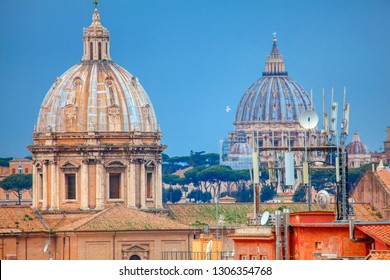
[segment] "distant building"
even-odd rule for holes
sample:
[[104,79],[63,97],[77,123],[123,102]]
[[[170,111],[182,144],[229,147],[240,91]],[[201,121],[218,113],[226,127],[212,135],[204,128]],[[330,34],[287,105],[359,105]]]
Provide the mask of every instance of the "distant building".
[[31,174],[32,172],[32,160],[25,158],[13,158],[9,163],[9,167],[11,175],[12,174]]
[[363,165],[371,162],[371,155],[366,145],[360,141],[360,139],[359,135],[357,131],[355,131],[353,137],[353,141],[346,146],[346,151],[348,155],[348,167],[353,168],[358,168]]
[[[0,181],[4,179],[8,176],[14,174],[32,174],[32,160],[25,158],[15,158],[9,161],[9,167],[0,167]],[[0,188],[0,205],[14,205],[20,202],[16,192],[11,191]],[[23,190],[20,194],[20,198],[21,204],[31,204],[32,200],[32,189],[27,190]]]
[[[299,124],[299,115],[308,110],[314,110],[312,100],[304,88],[291,78],[285,68],[283,57],[278,49],[276,36],[274,36],[272,49],[265,64],[265,70],[260,78],[246,90],[238,105],[234,125],[234,131],[228,134],[228,139],[221,141],[220,156],[221,164],[230,166],[234,169],[247,169],[252,167],[252,151],[259,149],[259,164],[266,167],[269,162],[277,162],[283,151],[287,151],[289,147],[297,148],[295,159],[297,165],[301,164],[305,140],[310,147],[324,145],[325,137],[315,128],[307,131]],[[320,154],[315,151],[309,151],[310,158],[317,159]]]
[[385,153],[387,158],[386,161],[387,159],[387,164],[390,165],[390,126],[388,126],[387,129],[387,137],[385,141],[384,142],[384,153]]
[[382,162],[390,166],[390,126],[388,126],[386,132],[386,138],[384,142],[384,150],[381,149],[378,153],[377,151],[371,153],[372,162],[377,162],[384,161]]
[[358,203],[369,203],[379,211],[384,220],[390,220],[390,169],[383,166],[381,163],[376,170],[367,171],[359,181],[355,187],[351,195],[354,201]]

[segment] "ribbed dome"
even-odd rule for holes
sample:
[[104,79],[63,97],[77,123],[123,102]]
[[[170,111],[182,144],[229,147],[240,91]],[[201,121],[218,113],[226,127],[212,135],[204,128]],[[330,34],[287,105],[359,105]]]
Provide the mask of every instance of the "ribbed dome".
[[310,99],[308,95],[302,87],[296,82],[290,78],[285,70],[284,62],[282,56],[278,51],[276,38],[274,36],[272,50],[267,60],[265,70],[262,77],[249,87],[240,101],[236,115],[236,123],[247,122],[290,122],[292,121],[297,122],[300,114],[312,107]]
[[81,62],[72,67],[57,79],[44,98],[37,120],[36,133],[51,132],[85,132],[89,131],[102,132],[128,132],[132,131],[149,132],[158,132],[158,127],[153,107],[146,92],[136,78],[120,66],[111,61],[109,50],[110,33],[101,25],[99,12],[95,9],[92,19],[92,25],[84,29],[84,54]]
[[353,137],[353,141],[346,146],[346,152],[349,154],[368,154],[369,152],[367,146],[361,142],[360,143],[360,138],[358,133],[356,130]]
[[229,154],[234,155],[251,155],[252,153],[252,148],[250,144],[246,143],[234,143],[231,147],[229,151]]

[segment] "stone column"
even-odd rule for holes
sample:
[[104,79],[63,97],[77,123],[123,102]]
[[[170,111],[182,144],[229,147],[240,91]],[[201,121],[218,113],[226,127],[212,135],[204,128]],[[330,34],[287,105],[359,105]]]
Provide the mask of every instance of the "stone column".
[[53,160],[53,161],[50,162],[51,168],[51,197],[50,210],[58,210],[59,208],[58,201],[59,189],[57,177],[57,162]]
[[161,161],[158,161],[157,163],[155,176],[155,202],[156,208],[163,208],[162,201],[162,168]]
[[48,203],[47,198],[48,191],[47,176],[48,176],[47,172],[48,166],[48,161],[43,161],[42,179],[43,181],[43,197],[42,206],[42,210],[47,210]]
[[96,163],[96,209],[98,210],[102,210],[104,207],[104,178],[102,162],[99,159]]
[[146,185],[145,181],[146,177],[145,166],[145,161],[143,160],[141,160],[141,164],[140,169],[141,167],[140,178],[140,201],[141,209],[146,209]]
[[34,162],[33,167],[32,173],[33,183],[33,197],[32,206],[33,208],[37,208],[38,206],[39,196],[38,192],[39,188],[38,183],[38,171],[36,166]]
[[87,210],[89,209],[88,204],[88,200],[89,194],[88,196],[89,191],[88,188],[88,160],[82,160],[81,169],[81,201],[80,199],[81,205],[81,209],[83,210]]
[[135,181],[135,164],[132,159],[131,159],[127,168],[127,207],[134,208],[136,208],[136,200]]

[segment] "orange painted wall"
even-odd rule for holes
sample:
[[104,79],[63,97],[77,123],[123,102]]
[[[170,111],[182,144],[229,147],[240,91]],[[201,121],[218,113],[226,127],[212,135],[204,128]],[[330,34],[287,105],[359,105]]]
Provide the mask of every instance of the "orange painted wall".
[[260,240],[252,239],[254,240],[246,239],[248,240],[234,239],[235,247],[235,259],[238,260],[242,259],[242,256],[246,256],[247,260],[251,260],[251,256],[256,256],[260,261],[262,256],[266,256],[266,258],[270,260],[275,260],[276,256],[275,240]]
[[[370,245],[362,242],[355,242],[349,239],[349,229],[348,224],[344,226],[327,226],[319,227],[321,226],[311,227],[308,226],[304,227],[293,227],[293,232],[290,236],[291,244],[291,255],[292,259],[307,260],[315,259],[314,254],[315,252],[324,253],[336,253],[338,257],[349,256],[368,256]],[[356,237],[365,237],[363,234],[355,232]]]

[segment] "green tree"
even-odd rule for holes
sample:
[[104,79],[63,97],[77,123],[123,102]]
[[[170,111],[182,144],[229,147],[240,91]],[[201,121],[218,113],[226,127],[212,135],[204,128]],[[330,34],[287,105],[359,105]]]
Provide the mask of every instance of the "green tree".
[[263,202],[270,200],[272,200],[276,193],[275,187],[274,187],[270,185],[265,185],[267,186],[263,186],[260,192],[260,201]]
[[292,198],[293,201],[296,202],[306,202],[306,187],[302,185],[296,189],[296,190]]
[[211,200],[212,196],[210,192],[202,192],[201,190],[197,189],[192,189],[187,196],[188,199],[194,199],[196,202],[201,201],[205,203],[205,202],[209,202]]
[[214,196],[218,196],[219,198],[222,181],[223,182],[227,182],[232,170],[229,166],[219,165],[216,165],[208,167],[207,168],[201,171],[198,175],[200,180],[206,182],[210,182],[214,187]]
[[9,164],[10,160],[14,159],[11,157],[7,158],[0,158],[0,166],[7,167],[9,167]]
[[3,181],[0,181],[0,185],[4,190],[8,190],[13,192],[17,195],[18,199],[18,204],[20,205],[21,203],[21,199],[20,201],[21,196],[21,192],[26,189],[31,189],[32,187],[32,175],[30,174],[12,174],[4,179]]
[[167,203],[169,201],[173,203],[179,202],[182,196],[182,192],[181,190],[177,188],[170,187],[168,188],[163,188],[163,203]]

